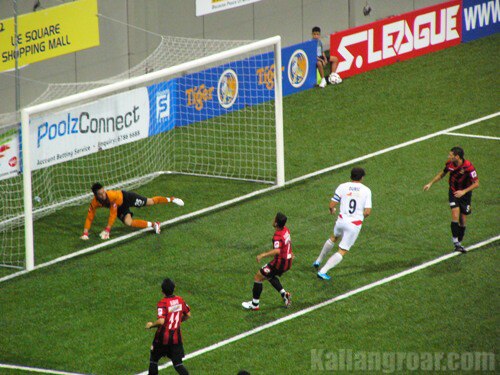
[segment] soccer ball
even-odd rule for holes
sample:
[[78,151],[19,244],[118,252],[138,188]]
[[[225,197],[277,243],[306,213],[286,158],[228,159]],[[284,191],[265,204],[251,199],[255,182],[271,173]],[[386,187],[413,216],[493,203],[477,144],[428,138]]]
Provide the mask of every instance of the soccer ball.
[[337,73],[331,73],[328,78],[329,83],[333,85],[334,84],[338,84],[342,83],[342,79],[340,77]]

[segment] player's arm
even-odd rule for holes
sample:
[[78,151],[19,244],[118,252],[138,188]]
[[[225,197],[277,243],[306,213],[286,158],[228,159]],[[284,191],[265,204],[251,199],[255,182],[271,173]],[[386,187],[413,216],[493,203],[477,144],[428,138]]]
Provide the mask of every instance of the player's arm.
[[479,181],[477,178],[476,181],[471,185],[465,189],[461,190],[458,190],[454,192],[454,196],[458,198],[459,198],[471,191],[479,187]]
[[96,210],[99,206],[99,205],[96,199],[94,198],[90,203],[86,219],[84,226],[83,234],[80,238],[83,240],[88,240],[89,238],[88,236],[90,227],[91,227],[93,220],[94,219]]
[[333,199],[332,199],[329,204],[329,210],[332,215],[334,215],[336,212],[336,206],[337,206],[339,202]]
[[447,173],[446,169],[441,171],[430,181],[430,182],[423,187],[424,192],[425,191],[429,190],[432,185],[442,179]]
[[369,208],[365,208],[363,214],[365,219],[367,217],[371,214],[371,210],[373,209]]
[[191,318],[191,314],[190,311],[188,312],[183,314],[181,321],[183,322]]
[[266,252],[260,253],[262,254],[257,255],[256,260],[257,258],[257,262],[260,262],[261,259],[267,257],[272,257],[280,253],[280,248],[275,248],[277,249],[273,249]]
[[164,318],[159,318],[154,322],[147,322],[145,328],[148,329],[154,328],[160,326],[162,326],[164,324],[165,320]]
[[109,238],[111,229],[117,217],[118,208],[123,202],[123,196],[121,191],[108,191],[107,193],[110,201],[110,212],[107,225],[104,229],[100,234],[101,239],[105,240]]

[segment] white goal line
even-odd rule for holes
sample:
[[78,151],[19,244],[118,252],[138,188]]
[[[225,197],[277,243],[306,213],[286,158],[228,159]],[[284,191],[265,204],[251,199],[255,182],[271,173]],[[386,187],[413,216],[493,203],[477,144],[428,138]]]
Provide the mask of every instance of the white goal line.
[[[387,277],[337,296],[318,304],[309,307],[276,320],[237,335],[209,346],[188,354],[184,358],[184,360],[196,357],[247,337],[272,327],[299,317],[334,303],[348,298],[357,294],[414,273],[451,258],[461,255],[463,254],[459,252],[452,252],[432,260]],[[500,234],[494,237],[470,246],[466,249],[468,252],[482,247],[499,240]],[[173,366],[171,361],[159,367],[159,369],[163,369]],[[148,372],[142,372],[136,375],[146,375]],[[249,313],[243,311],[241,313]]]
[[[500,111],[492,114],[424,136],[405,142],[359,157],[295,178],[285,182],[284,186],[274,185],[270,187],[258,190],[248,194],[184,215],[175,218],[161,223],[162,226],[175,224],[209,212],[217,210],[249,199],[259,195],[267,193],[274,190],[289,186],[295,183],[333,171],[385,153],[409,146],[447,133],[456,130],[470,126],[499,116]],[[48,262],[37,265],[31,271],[25,270],[14,273],[0,278],[0,283],[23,275],[29,272],[39,269],[79,256],[99,250],[103,248],[142,234],[148,231],[152,231],[152,228],[145,228],[113,239],[68,255],[57,258]]]

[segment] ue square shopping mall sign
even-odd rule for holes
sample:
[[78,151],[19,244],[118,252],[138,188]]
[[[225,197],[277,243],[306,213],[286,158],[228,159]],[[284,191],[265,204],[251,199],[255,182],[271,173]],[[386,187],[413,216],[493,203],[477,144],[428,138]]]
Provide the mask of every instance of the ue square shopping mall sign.
[[[22,15],[17,18],[18,28],[16,36],[14,18],[0,20],[0,72],[13,69],[17,58],[19,67],[99,45],[99,34],[97,10],[97,0],[81,0],[33,13]],[[15,50],[17,40],[18,51]]]

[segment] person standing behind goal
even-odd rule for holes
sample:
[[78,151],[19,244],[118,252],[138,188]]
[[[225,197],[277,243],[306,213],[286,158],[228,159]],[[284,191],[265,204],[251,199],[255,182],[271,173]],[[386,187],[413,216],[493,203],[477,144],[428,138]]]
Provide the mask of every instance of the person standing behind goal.
[[364,219],[371,214],[372,205],[371,190],[366,186],[362,184],[365,174],[364,168],[353,168],[351,171],[351,182],[344,183],[338,186],[329,205],[330,212],[333,216],[336,212],[336,207],[340,202],[340,212],[333,230],[333,234],[324,244],[321,253],[313,265],[317,270],[325,257],[333,248],[335,243],[340,239],[339,248],[338,252],[329,258],[325,265],[317,273],[317,277],[329,281],[331,277],[327,275],[328,271],[338,265],[343,259],[343,258],[354,244],[360,232]]

